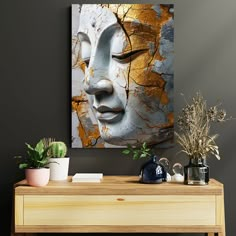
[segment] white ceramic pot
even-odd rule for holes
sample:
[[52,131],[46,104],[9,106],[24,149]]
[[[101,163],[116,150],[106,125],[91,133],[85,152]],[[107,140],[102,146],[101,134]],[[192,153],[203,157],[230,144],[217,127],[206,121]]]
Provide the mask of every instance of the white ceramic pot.
[[50,180],[66,180],[68,176],[69,164],[70,157],[66,157],[64,158],[51,158],[50,157],[48,166],[50,169]]
[[26,179],[28,184],[32,186],[38,187],[39,186],[43,186],[47,185],[49,181],[50,169],[48,168],[39,168],[35,169],[31,168],[33,169],[26,169],[25,172]]

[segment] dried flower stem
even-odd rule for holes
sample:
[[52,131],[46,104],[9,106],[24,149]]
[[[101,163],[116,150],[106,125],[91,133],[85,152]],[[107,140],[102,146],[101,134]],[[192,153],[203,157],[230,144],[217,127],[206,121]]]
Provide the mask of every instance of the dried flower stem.
[[178,142],[182,148],[181,152],[185,153],[192,158],[205,157],[209,154],[213,155],[218,159],[220,159],[219,151],[215,141],[219,134],[210,135],[210,122],[224,122],[230,119],[226,119],[226,114],[225,110],[217,108],[222,104],[216,105],[208,109],[207,106],[206,100],[203,99],[202,95],[198,92],[195,97],[192,98],[192,103],[188,103],[185,98],[186,106],[182,110],[181,114],[178,118],[178,123],[179,132],[175,132],[176,137]]

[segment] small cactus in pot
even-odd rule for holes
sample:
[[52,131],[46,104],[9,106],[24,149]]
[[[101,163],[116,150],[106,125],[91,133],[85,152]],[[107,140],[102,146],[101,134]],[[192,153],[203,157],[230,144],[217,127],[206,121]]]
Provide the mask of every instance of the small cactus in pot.
[[70,159],[67,155],[66,157],[67,151],[67,147],[65,143],[61,141],[55,141],[55,139],[47,138],[49,139],[45,139],[45,141],[48,145],[49,147],[48,156],[50,157],[49,161],[50,175],[50,180],[66,180],[68,176],[69,164],[69,159]]
[[67,147],[65,143],[60,141],[54,141],[50,143],[49,155],[53,158],[64,158],[66,156],[67,152]]

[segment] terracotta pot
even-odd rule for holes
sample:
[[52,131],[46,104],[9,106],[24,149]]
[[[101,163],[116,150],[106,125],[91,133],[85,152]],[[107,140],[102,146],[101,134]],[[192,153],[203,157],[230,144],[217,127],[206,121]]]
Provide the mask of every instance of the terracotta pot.
[[48,168],[39,168],[33,169],[33,168],[31,169],[26,169],[25,172],[27,183],[32,186],[44,186],[48,184],[49,180],[50,173],[50,169]]

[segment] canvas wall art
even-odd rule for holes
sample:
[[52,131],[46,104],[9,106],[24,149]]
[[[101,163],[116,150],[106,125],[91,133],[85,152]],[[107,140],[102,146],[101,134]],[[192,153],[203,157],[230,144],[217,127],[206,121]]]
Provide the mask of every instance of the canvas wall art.
[[174,57],[174,6],[170,4],[81,4],[72,5],[72,136],[72,148],[105,148],[126,146],[128,143],[136,146],[145,141],[148,145],[166,146],[173,141],[174,109],[173,101],[174,95],[174,87],[173,83],[174,73],[173,69]]

